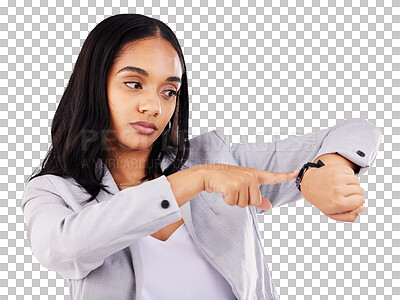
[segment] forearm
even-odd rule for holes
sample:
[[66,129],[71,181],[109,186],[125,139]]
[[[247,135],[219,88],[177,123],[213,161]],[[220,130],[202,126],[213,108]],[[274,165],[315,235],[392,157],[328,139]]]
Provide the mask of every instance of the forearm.
[[315,163],[317,163],[319,159],[326,165],[331,164],[342,164],[346,165],[350,167],[354,170],[355,174],[359,172],[360,168],[360,167],[344,157],[339,154],[335,153],[329,153],[320,156],[313,161]]
[[180,207],[192,199],[197,195],[203,191],[204,184],[203,183],[203,174],[200,168],[200,165],[186,169],[182,170],[168,176],[167,175],[167,180],[170,182],[171,188],[175,197],[179,207]]

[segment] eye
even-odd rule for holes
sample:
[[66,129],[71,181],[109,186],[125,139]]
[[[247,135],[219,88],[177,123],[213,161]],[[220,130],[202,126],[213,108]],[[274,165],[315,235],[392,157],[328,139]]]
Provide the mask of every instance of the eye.
[[168,94],[167,96],[170,98],[171,98],[177,95],[177,92],[174,90],[168,90],[165,92],[170,92],[169,96]]
[[124,84],[134,89],[136,88],[131,86],[133,86],[138,85],[136,86],[141,86],[140,83],[136,82],[124,82]]

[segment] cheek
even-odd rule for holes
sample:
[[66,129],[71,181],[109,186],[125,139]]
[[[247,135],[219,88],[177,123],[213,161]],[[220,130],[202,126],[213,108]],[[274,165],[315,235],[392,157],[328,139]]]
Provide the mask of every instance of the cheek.
[[113,107],[124,105],[127,96],[123,89],[116,83],[113,83],[109,85],[107,93],[108,97],[109,106],[115,106]]
[[129,102],[124,100],[124,98],[122,94],[121,93],[117,93],[113,92],[115,93],[109,93],[108,105],[109,107],[111,119],[112,119],[114,123],[121,123],[126,117],[129,113]]
[[110,120],[113,125],[113,127],[117,129],[123,127],[128,122],[126,121],[129,117],[129,110],[119,104],[115,103],[109,102],[110,114]]
[[175,99],[173,102],[173,103],[170,104],[168,108],[168,113],[169,111],[168,115],[171,117],[173,114],[175,110],[177,105],[178,105],[178,101],[177,103]]

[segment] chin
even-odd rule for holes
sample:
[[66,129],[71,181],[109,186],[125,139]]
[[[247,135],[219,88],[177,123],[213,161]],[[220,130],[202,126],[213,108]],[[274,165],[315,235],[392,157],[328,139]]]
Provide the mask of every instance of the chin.
[[146,137],[142,137],[141,140],[134,142],[124,144],[128,147],[134,150],[145,150],[151,147],[153,147],[152,146],[156,139],[149,136],[144,136]]

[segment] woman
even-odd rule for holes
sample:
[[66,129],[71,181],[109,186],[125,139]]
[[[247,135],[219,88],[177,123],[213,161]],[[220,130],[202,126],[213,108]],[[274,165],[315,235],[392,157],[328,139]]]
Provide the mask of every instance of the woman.
[[[137,14],[123,14],[110,17],[97,25],[85,41],[52,123],[52,146],[43,162],[41,172],[31,177],[26,187],[21,205],[27,226],[27,238],[33,253],[42,265],[69,280],[71,299],[278,299],[277,294],[264,258],[256,215],[274,207],[300,199],[303,195],[325,214],[338,220],[353,221],[365,201],[362,197],[363,191],[353,170],[360,166],[357,176],[363,174],[375,159],[381,135],[374,125],[361,119],[345,120],[331,128],[319,131],[313,141],[314,148],[306,147],[314,133],[273,143],[229,145],[229,140],[220,132],[215,130],[188,140],[188,86],[185,62],[178,40],[170,28],[161,21]],[[326,166],[308,170],[301,179],[301,193],[294,182],[301,166],[311,159],[315,162],[322,158]],[[332,180],[327,183],[322,179],[342,172],[340,182]],[[337,202],[339,187],[347,201]],[[350,143],[342,139],[355,131]],[[293,152],[295,144],[302,146]],[[323,190],[324,197],[317,196]],[[246,148],[255,145],[257,149]]]

